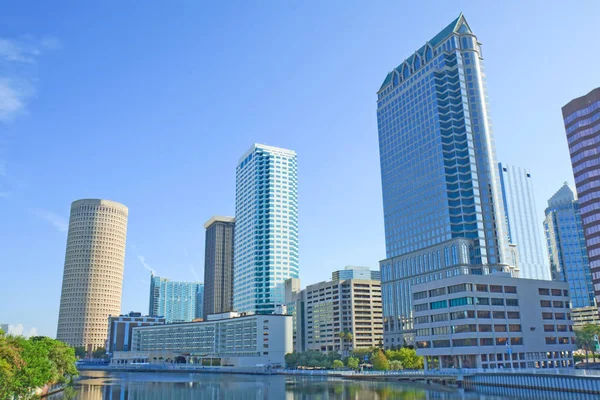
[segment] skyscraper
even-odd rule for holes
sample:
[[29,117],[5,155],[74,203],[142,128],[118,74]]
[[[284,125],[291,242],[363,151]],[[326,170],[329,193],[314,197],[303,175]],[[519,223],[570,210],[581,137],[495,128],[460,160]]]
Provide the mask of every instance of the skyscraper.
[[114,201],[94,199],[85,199],[72,202],[71,208],[61,296],[57,334],[57,339],[73,346],[83,346],[88,350],[105,346],[109,315],[120,315],[128,214],[128,207]]
[[414,333],[410,289],[412,284],[464,273],[482,274],[500,270],[510,270],[515,258],[509,246],[486,92],[481,46],[462,14],[387,75],[377,94],[377,110],[387,259],[380,262],[382,286],[385,346],[400,345],[412,339],[405,332]]
[[544,224],[552,274],[552,279],[566,281],[569,285],[569,291],[571,299],[571,307],[576,308],[587,307],[595,305],[595,301],[592,280],[585,242],[580,207],[571,188],[565,183],[548,201],[548,207],[545,211],[546,216]]
[[563,107],[562,110],[576,186],[579,200],[584,232],[596,298],[596,303],[600,306],[600,88],[596,88],[586,95],[573,100]]
[[222,313],[232,311],[233,307],[233,251],[235,219],[231,217],[214,216],[204,224],[206,230],[205,249],[204,290],[204,315]]
[[236,201],[234,257],[234,309],[239,312],[272,313],[276,305],[285,304],[284,281],[289,278],[298,278],[298,216],[297,159],[294,151],[258,144],[254,144],[241,158],[236,169]]
[[202,283],[192,282],[178,282],[152,275],[150,285],[149,315],[153,317],[165,317],[167,323],[190,322],[197,318],[203,318],[203,312],[198,302],[203,300],[203,287]]
[[535,206],[535,200],[530,171],[523,168],[500,163],[499,168],[503,202],[508,229],[509,242],[517,245],[519,277],[523,278],[547,280],[551,279],[541,231],[542,226],[539,222]]

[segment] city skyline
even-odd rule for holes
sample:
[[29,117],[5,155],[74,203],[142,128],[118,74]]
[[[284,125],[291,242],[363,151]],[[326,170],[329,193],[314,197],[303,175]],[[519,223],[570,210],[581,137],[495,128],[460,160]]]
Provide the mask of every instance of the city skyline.
[[[104,17],[78,7],[68,10],[72,22],[46,17],[57,10],[15,8],[8,11],[5,35],[15,53],[2,53],[2,61],[37,76],[36,97],[18,98],[27,111],[0,121],[2,169],[0,185],[0,233],[9,238],[2,246],[3,263],[12,286],[0,295],[0,303],[24,296],[20,309],[0,312],[0,320],[51,336],[56,326],[68,204],[76,198],[101,196],[121,201],[132,209],[125,268],[122,312],[145,309],[149,268],[177,280],[191,280],[202,275],[203,237],[201,222],[212,214],[233,215],[232,164],[251,143],[260,142],[295,149],[307,163],[301,165],[301,255],[300,276],[305,282],[325,280],[333,269],[348,264],[375,266],[384,257],[377,146],[372,110],[373,88],[397,61],[415,50],[412,37],[428,37],[463,10],[483,43],[499,160],[529,167],[536,179],[537,212],[541,221],[544,202],[564,180],[573,181],[559,107],[599,86],[593,80],[594,58],[557,82],[555,76],[571,67],[567,62],[586,47],[587,40],[575,44],[554,28],[559,22],[574,35],[590,39],[591,16],[597,15],[598,5],[591,2],[574,11],[574,20],[562,21],[561,10],[518,3],[498,5],[444,4],[436,7],[391,5],[391,10],[428,15],[401,25],[392,15],[381,17],[381,6],[365,5],[359,8],[322,5],[317,19],[310,7],[276,5],[270,9],[240,10],[240,14],[217,8],[208,13],[214,22],[198,23],[196,9],[178,15],[182,22],[157,32],[153,27],[166,16],[151,6],[144,10],[147,23],[130,23],[128,11],[118,16],[112,33],[95,23]],[[234,47],[190,39],[209,36],[217,21],[229,21],[238,27],[225,29],[225,40]],[[268,23],[256,32],[249,28],[245,13]],[[241,62],[246,76],[233,90],[229,85]],[[544,143],[544,157],[530,157],[534,142]],[[537,45],[517,50],[512,44],[524,37]],[[71,78],[86,74],[88,85],[72,85]],[[200,190],[211,187],[224,188],[208,197]],[[516,30],[503,29],[506,19],[520,27]],[[346,234],[330,236],[324,227],[337,229]],[[386,36],[396,43],[392,52],[384,44]],[[246,32],[242,43],[235,45],[239,32]],[[507,58],[520,59],[520,63],[504,63]],[[48,300],[41,304],[35,300],[38,295]],[[145,53],[151,49],[160,62]],[[200,158],[199,149],[211,149]],[[215,54],[207,63],[204,54]]]

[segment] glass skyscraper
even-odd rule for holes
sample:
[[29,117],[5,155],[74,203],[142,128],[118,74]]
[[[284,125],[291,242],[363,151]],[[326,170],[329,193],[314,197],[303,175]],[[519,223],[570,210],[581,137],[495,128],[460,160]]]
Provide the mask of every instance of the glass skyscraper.
[[284,280],[291,278],[298,278],[298,212],[297,157],[294,151],[259,144],[255,145],[241,157],[236,170],[236,200],[234,254],[234,310],[238,312],[251,312],[263,314],[272,313],[276,306],[285,304]]
[[550,280],[550,270],[547,260],[542,233],[542,226],[539,222],[535,206],[535,200],[531,176],[529,171],[521,167],[499,163],[499,169],[504,207],[508,230],[509,242],[517,245],[519,277],[529,279],[535,279]]
[[552,275],[552,279],[562,280],[568,283],[573,308],[586,307],[595,305],[594,293],[590,268],[585,242],[579,204],[571,188],[565,183],[548,201],[548,207],[545,211],[546,216],[544,225]]
[[202,308],[204,288],[202,283],[192,282],[178,282],[152,275],[150,283],[149,315],[153,317],[165,317],[167,323],[190,322],[197,318],[203,318],[203,313]]
[[448,276],[468,273],[483,274],[497,270],[510,270],[515,258],[509,245],[487,100],[481,46],[462,14],[387,75],[377,94],[377,111],[387,259],[380,262],[383,304],[385,346],[400,345],[412,339],[405,333],[413,330],[410,285]]
[[596,303],[600,305],[600,86],[584,96],[574,99],[564,106],[562,110],[576,186],[579,200],[584,232],[596,298]]

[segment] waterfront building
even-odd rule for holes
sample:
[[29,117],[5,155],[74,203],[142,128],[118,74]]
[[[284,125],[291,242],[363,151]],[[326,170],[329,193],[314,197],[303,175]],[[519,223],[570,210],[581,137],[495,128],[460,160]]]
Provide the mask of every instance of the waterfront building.
[[287,308],[287,314],[292,315],[293,348],[294,352],[304,352],[305,334],[306,332],[304,328],[305,311],[304,302],[302,302],[302,295],[300,279],[296,278],[289,278],[284,282],[285,298],[285,304]]
[[165,317],[167,323],[191,322],[194,319],[203,317],[202,305],[203,297],[203,284],[196,282],[187,282],[171,281],[168,279],[152,275],[150,282],[150,290],[149,315],[153,317]]
[[454,368],[554,368],[573,367],[573,352],[575,348],[575,337],[570,314],[568,286],[565,282],[513,278],[507,273],[483,275],[460,275],[419,284],[412,286],[417,354],[424,357],[425,369]]
[[133,328],[141,326],[161,325],[166,323],[166,319],[163,317],[142,316],[142,314],[138,312],[130,312],[129,314],[108,317],[108,337],[106,345],[106,351],[109,355],[116,351],[130,351]]
[[548,201],[548,207],[545,211],[546,216],[544,223],[552,276],[552,279],[564,281],[568,283],[573,308],[596,306],[591,272],[588,258],[579,203],[570,187],[565,183]]
[[206,230],[205,249],[204,286],[203,315],[217,314],[233,310],[233,251],[235,219],[232,217],[214,216],[204,224]]
[[284,280],[291,278],[298,278],[298,211],[297,160],[295,151],[258,144],[254,144],[241,158],[236,170],[236,218],[234,252],[234,310],[241,312],[251,312],[261,314],[271,314],[276,306],[284,304]]
[[542,234],[542,226],[539,222],[535,204],[535,199],[531,175],[529,171],[522,167],[499,163],[499,171],[505,215],[507,223],[509,242],[517,246],[519,278],[550,280],[550,272]]
[[[336,351],[345,354],[352,349],[373,347],[381,345],[383,336],[381,292],[381,285],[380,280],[366,279],[334,279],[330,281],[325,281],[309,285],[296,296],[296,310],[301,310],[295,315],[298,320],[296,327],[296,351],[314,350],[324,352]],[[332,276],[337,277],[347,270],[333,272]]]
[[137,327],[133,329],[132,352],[115,352],[111,363],[116,364],[127,364],[133,362],[161,363],[168,359],[173,361],[180,360],[190,364],[202,364],[203,360],[208,360],[217,365],[239,367],[262,365],[285,365],[284,355],[292,352],[292,317],[288,315],[251,315],[243,316],[237,313],[231,312],[220,314],[210,314],[206,321],[200,322]]
[[88,351],[105,346],[109,315],[116,315],[120,314],[128,215],[128,207],[114,201],[95,199],[74,200],[71,207],[60,303],[57,333],[57,339],[73,346],[83,346]]
[[571,311],[571,317],[574,325],[574,329],[582,328],[584,325],[589,324],[600,325],[600,317],[598,307],[594,306],[590,306],[586,307],[572,308]]
[[486,91],[481,45],[462,14],[387,75],[377,94],[377,113],[387,259],[380,261],[383,305],[385,346],[412,344],[414,336],[410,290],[411,285],[444,276],[455,271],[481,274],[496,270],[515,271],[516,249],[509,244]]
[[343,270],[334,271],[332,275],[332,280],[362,279],[371,280],[381,280],[381,274],[379,270],[370,270],[369,267],[350,266],[346,266]]
[[593,90],[586,95],[572,100],[562,108],[562,111],[578,197],[589,261],[596,298],[596,305],[600,305],[600,87]]

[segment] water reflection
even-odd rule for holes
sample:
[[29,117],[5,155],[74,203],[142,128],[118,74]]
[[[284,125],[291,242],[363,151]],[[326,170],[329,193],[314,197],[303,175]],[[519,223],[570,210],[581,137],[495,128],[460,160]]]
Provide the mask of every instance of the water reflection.
[[448,388],[393,382],[359,381],[315,377],[232,375],[222,374],[156,373],[122,373],[86,372],[82,380],[73,388],[60,395],[50,397],[51,400],[79,399],[84,400],[147,400],[169,399],[178,400],[188,399],[245,400],[271,399],[278,400],[347,400],[373,400],[412,399],[421,400],[439,399],[443,400],[468,399],[504,400],[510,398],[506,396],[497,397],[492,393],[482,395]]

